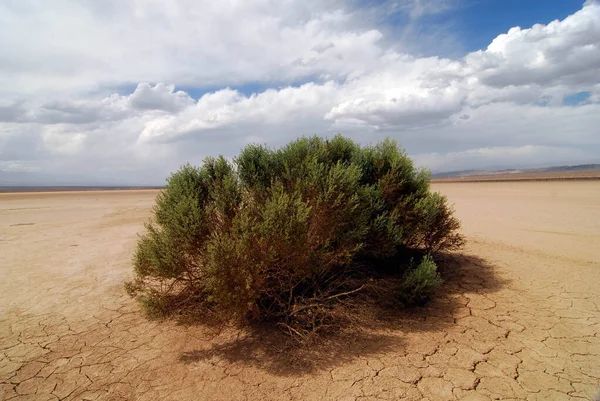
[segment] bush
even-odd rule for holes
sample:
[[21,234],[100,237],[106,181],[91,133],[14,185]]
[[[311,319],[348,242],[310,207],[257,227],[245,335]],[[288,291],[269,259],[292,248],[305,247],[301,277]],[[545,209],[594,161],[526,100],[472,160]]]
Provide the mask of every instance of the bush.
[[[280,149],[273,150],[259,145],[248,145],[231,164],[222,157],[206,159],[201,167],[184,166],[170,177],[167,185],[157,197],[153,219],[146,226],[146,233],[140,238],[134,260],[136,279],[127,284],[128,293],[139,298],[150,314],[160,316],[176,313],[215,317],[222,320],[237,319],[274,322],[294,334],[304,337],[331,322],[336,308],[351,299],[363,289],[374,275],[380,274],[381,261],[402,258],[415,251],[430,252],[458,248],[464,241],[458,232],[459,224],[443,196],[429,192],[429,172],[417,169],[394,141],[388,140],[371,147],[363,147],[340,135],[329,140],[316,137],[299,139]],[[427,293],[437,281],[431,272],[432,260],[426,258],[407,278],[405,290],[415,300]],[[391,273],[402,276],[406,269],[401,266]]]
[[435,289],[436,289],[444,282],[437,271],[437,267],[433,259],[430,255],[425,255],[417,267],[409,271],[399,289],[398,294],[399,299],[404,305],[411,306],[424,304],[429,298]]

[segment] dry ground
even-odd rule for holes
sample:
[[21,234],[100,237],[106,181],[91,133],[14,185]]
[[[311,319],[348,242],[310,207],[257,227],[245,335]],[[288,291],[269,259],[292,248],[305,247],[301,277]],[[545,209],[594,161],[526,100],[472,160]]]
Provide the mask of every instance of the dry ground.
[[467,400],[510,399],[545,400],[592,399],[600,380],[600,182],[584,182],[550,182],[437,184],[434,188],[449,196],[462,220],[469,244],[462,254],[443,262],[447,283],[429,307],[406,313],[402,319],[379,328],[332,340],[300,358],[272,349],[263,338],[227,330],[217,335],[202,327],[150,322],[141,316],[135,303],[124,294],[121,283],[131,276],[130,257],[156,191],[0,194],[0,399],[73,400],[118,399],[134,400],[391,399]]

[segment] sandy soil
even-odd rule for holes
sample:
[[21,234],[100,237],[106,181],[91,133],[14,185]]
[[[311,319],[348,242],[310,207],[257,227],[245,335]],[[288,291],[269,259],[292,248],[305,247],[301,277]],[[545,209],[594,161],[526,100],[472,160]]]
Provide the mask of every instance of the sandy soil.
[[217,335],[202,327],[150,322],[141,315],[135,303],[124,294],[121,283],[131,276],[130,257],[156,191],[0,194],[0,399],[63,400],[125,399],[129,400],[390,399],[469,400],[508,399],[547,400],[592,399],[600,380],[600,182],[529,182],[525,183],[436,184],[434,188],[449,196],[463,222],[469,244],[463,253],[444,261],[445,287],[428,307],[411,312],[394,324],[325,343],[300,362],[272,348],[263,339],[227,330]]

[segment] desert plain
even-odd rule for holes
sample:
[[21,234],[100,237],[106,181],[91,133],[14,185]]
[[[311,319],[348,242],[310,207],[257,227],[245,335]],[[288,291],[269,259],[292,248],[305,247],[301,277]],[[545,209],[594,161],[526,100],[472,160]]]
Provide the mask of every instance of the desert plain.
[[136,303],[123,291],[123,283],[132,277],[131,256],[158,191],[150,190],[0,194],[0,399],[31,400],[439,400],[591,400],[598,391],[600,381],[600,181],[437,183],[432,188],[450,197],[469,243],[458,253],[440,258],[440,267],[446,283],[426,307],[400,312],[398,320],[325,341],[304,354],[291,354],[281,351],[265,337],[231,328],[219,331],[197,324],[185,325],[172,321],[151,321],[144,317]]

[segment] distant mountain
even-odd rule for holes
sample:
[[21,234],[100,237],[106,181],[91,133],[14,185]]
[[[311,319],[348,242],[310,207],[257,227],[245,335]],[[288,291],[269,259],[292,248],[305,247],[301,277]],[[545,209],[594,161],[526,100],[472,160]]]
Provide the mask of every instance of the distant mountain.
[[545,172],[566,171],[591,171],[600,170],[600,164],[584,164],[586,165],[564,166],[560,166],[550,167],[538,169],[532,169],[532,170]]
[[577,172],[600,172],[600,164],[586,164],[584,165],[562,166],[554,166],[539,168],[515,169],[493,170],[465,170],[445,172],[435,173],[430,176],[433,178],[458,178],[463,177],[486,176],[500,175],[519,174],[538,174],[549,173],[568,172],[572,173]]
[[477,175],[482,174],[480,173],[485,173],[485,171],[479,170],[459,170],[461,171],[457,171],[443,172],[430,174],[432,178],[444,178],[459,177]]

